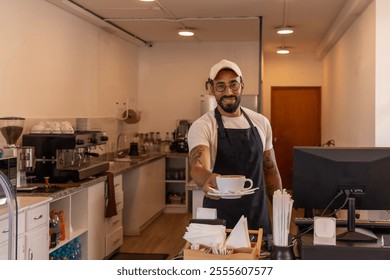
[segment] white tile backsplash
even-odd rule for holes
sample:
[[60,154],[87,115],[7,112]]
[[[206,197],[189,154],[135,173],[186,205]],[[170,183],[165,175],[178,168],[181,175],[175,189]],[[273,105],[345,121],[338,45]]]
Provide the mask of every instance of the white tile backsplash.
[[[105,132],[109,139],[107,144],[101,146],[96,148],[95,152],[102,154],[116,151],[117,138],[119,134],[123,134],[127,136],[127,144],[130,145],[131,140],[134,138],[139,128],[138,123],[134,124],[128,124],[121,120],[111,117],[104,118],[60,118],[53,118],[49,119],[41,118],[26,118],[24,127],[23,134],[28,134],[33,126],[41,121],[69,121],[75,129],[80,130],[95,130]],[[6,141],[0,133],[0,147],[4,147],[6,145]],[[17,142],[17,145],[22,146],[22,137],[20,137]],[[122,142],[121,148],[124,148]]]

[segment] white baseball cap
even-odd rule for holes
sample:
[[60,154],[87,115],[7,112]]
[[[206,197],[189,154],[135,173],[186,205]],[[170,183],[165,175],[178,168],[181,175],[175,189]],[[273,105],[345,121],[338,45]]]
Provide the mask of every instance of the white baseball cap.
[[234,71],[238,76],[242,77],[242,74],[240,69],[237,64],[228,60],[224,59],[223,59],[212,67],[210,71],[210,77],[209,75],[210,80],[214,80],[218,73],[220,71],[223,69],[230,69]]

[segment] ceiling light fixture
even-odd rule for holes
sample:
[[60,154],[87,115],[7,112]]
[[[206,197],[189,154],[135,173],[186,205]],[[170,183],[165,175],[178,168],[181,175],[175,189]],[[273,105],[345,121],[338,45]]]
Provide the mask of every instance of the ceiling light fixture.
[[284,46],[279,48],[278,47],[277,53],[280,54],[289,54],[290,51],[286,48]]
[[294,30],[292,27],[286,26],[285,27],[281,27],[277,29],[277,33],[282,35],[286,35],[291,34],[295,31]]
[[188,29],[182,29],[177,33],[181,36],[188,37],[194,36],[194,32],[192,30]]
[[140,0],[138,1],[145,2],[155,2],[155,0]]
[[291,34],[295,31],[294,30],[292,26],[287,26],[287,0],[285,0],[284,4],[283,17],[283,25],[279,27],[277,27],[277,33],[283,35]]

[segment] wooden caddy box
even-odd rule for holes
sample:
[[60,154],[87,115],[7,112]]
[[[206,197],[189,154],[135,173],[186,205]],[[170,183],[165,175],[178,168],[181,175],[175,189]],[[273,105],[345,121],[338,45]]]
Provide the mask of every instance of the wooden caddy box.
[[[257,242],[251,242],[251,248],[241,248],[233,249],[233,253],[225,255],[213,254],[212,253],[199,250],[190,250],[191,245],[188,241],[184,248],[184,255],[183,259],[186,260],[260,260],[260,254],[262,241],[263,229],[259,229],[258,231],[254,230],[247,231],[251,234],[258,234]],[[205,246],[200,248],[210,249]],[[231,232],[231,230],[226,230],[226,232]]]

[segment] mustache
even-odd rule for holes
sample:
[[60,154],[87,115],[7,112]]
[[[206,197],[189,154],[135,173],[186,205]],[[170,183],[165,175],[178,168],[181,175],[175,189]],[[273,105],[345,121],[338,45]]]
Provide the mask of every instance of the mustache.
[[237,97],[235,96],[223,96],[219,99],[222,101],[225,99],[232,99],[232,98],[236,100],[234,101],[237,101]]

